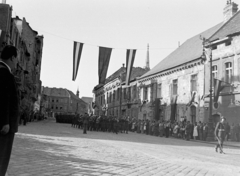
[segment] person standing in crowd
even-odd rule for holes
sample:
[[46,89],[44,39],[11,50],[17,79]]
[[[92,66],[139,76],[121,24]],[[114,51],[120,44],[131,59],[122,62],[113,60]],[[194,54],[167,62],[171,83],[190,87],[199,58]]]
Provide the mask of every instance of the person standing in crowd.
[[9,164],[12,148],[13,143],[15,134],[18,130],[19,116],[19,98],[18,89],[15,80],[15,78],[12,72],[16,67],[17,61],[17,48],[10,45],[8,45],[3,48],[1,55],[0,64],[0,175],[5,176]]
[[88,126],[89,117],[87,113],[85,113],[85,115],[83,117],[83,134],[87,134],[87,130]]
[[203,140],[206,141],[208,133],[208,124],[206,123],[204,123],[203,130]]
[[240,124],[237,124],[236,135],[236,139],[239,143],[240,141]]
[[202,125],[201,121],[199,121],[199,127],[198,125],[199,131],[198,129],[199,135],[199,140],[203,140],[203,123]]
[[190,121],[187,121],[185,128],[185,138],[188,142],[190,140],[190,136],[191,130]]
[[227,121],[225,124],[225,140],[228,141],[229,137],[230,130],[230,126]]
[[230,137],[231,141],[234,141],[234,123],[232,123],[232,125],[230,127]]
[[197,122],[195,122],[194,131],[193,132],[193,136],[194,140],[197,140],[198,134],[198,127]]
[[170,121],[167,121],[165,124],[165,137],[168,138],[169,136],[169,131],[170,125]]
[[216,152],[218,152],[218,148],[220,149],[220,153],[223,153],[223,144],[225,137],[225,125],[226,121],[225,123],[226,119],[223,117],[221,117],[220,122],[217,123],[214,131],[215,136],[218,142],[218,143],[215,148]]

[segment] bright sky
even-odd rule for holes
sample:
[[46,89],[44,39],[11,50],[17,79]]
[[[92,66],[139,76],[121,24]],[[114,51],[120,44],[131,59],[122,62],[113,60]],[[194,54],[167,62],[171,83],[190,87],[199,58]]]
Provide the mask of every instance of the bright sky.
[[[178,47],[178,42],[182,43],[189,38],[198,34],[223,21],[223,9],[228,0],[141,0],[43,0],[7,0],[7,3],[13,6],[13,17],[16,15],[21,18],[25,17],[27,21],[34,30],[38,31],[38,34],[44,36],[44,41],[42,61],[41,78],[43,86],[63,88],[66,88],[76,93],[79,86],[80,97],[85,96],[92,97],[92,90],[98,83],[98,54],[99,50],[98,46],[101,46],[113,48],[110,62],[108,70],[107,77],[119,69],[126,60],[126,49],[137,49],[134,65],[134,67],[144,67],[146,58],[147,48],[147,44],[149,44],[150,60],[150,68],[152,68],[174,50]],[[84,43],[78,74],[76,81],[72,82],[73,52],[73,40]],[[234,0],[235,3],[240,4],[240,0]]]

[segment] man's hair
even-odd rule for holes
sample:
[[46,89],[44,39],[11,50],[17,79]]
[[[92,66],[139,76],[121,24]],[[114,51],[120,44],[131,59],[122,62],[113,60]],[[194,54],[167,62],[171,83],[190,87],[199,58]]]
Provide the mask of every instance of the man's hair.
[[1,59],[6,60],[10,59],[12,56],[18,57],[17,56],[17,48],[16,47],[11,45],[8,45],[4,47],[1,53]]

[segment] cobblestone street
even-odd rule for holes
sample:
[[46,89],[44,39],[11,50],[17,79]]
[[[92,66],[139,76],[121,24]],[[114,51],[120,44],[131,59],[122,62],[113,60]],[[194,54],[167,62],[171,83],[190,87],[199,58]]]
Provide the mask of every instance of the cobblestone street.
[[187,141],[171,138],[162,138],[133,133],[125,134],[116,134],[105,132],[90,132],[86,135],[83,134],[81,129],[72,128],[70,124],[59,124],[49,120],[29,123],[25,126],[19,126],[19,133],[16,134],[14,145],[8,172],[8,176],[23,176],[66,175],[76,176],[87,175],[100,175],[104,176],[111,175],[119,175],[128,176],[141,175],[148,176],[152,175],[161,176],[174,175],[181,176],[185,175],[190,176],[203,176],[218,175],[236,176],[240,175],[240,148],[225,147],[225,155],[214,152],[214,145],[211,144]]

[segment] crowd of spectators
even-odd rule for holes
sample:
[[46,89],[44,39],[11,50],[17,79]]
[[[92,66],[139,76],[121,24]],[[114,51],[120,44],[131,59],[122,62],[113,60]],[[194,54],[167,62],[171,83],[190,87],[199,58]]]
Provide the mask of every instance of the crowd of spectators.
[[[190,140],[190,139],[206,141],[210,130],[208,123],[204,123],[200,121],[199,122],[191,123],[190,121],[184,120],[180,121],[160,120],[141,120],[134,119],[129,121],[129,130],[133,132],[149,135],[162,137],[166,137],[167,138],[171,136],[171,137],[180,138],[186,140]],[[232,123],[230,126],[228,122],[227,122],[225,126],[225,136],[226,136],[225,140],[237,141],[240,142],[240,124],[235,123],[237,124]],[[214,129],[216,124],[213,123],[213,131]]]

